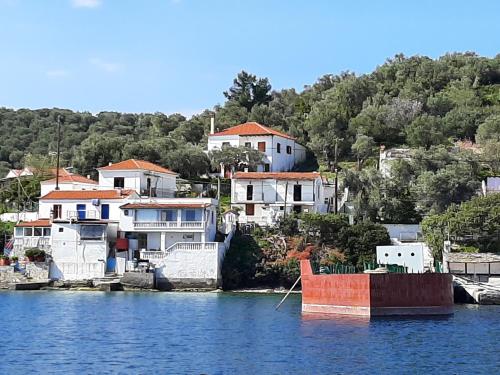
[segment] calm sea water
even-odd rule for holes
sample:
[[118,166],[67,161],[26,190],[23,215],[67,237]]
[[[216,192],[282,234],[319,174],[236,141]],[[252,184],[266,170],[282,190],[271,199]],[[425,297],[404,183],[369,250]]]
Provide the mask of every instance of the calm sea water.
[[274,308],[282,296],[270,295],[207,293],[200,294],[176,293],[155,293],[43,292],[1,292],[0,297],[2,320],[0,327],[0,374],[54,373],[73,374],[202,374],[327,374],[340,373],[449,374],[500,374],[500,307],[476,306],[456,306],[454,316],[446,318],[357,319],[353,318],[306,318],[300,314],[300,295],[291,296],[277,313]]

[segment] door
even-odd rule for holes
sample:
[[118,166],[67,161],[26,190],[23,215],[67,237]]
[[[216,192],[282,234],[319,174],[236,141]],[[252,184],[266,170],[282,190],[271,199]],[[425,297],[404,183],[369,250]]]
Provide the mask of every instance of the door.
[[246,204],[245,208],[245,212],[247,216],[254,216],[255,212],[255,205],[253,204]]
[[77,204],[77,216],[79,220],[84,220],[86,217],[86,205],[84,204]]
[[297,184],[299,185],[294,185],[293,198],[294,201],[301,201],[302,199],[302,185],[301,185]]
[[109,219],[109,204],[103,204],[101,207],[101,219]]

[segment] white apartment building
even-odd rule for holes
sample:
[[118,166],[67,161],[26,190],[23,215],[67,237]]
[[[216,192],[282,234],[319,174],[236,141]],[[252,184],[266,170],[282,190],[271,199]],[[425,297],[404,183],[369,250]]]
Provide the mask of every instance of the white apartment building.
[[297,212],[326,213],[328,199],[325,195],[323,181],[321,175],[316,172],[236,172],[232,181],[231,208],[239,211],[238,222],[243,223],[254,223],[264,226],[270,226],[275,225],[278,219],[285,213]]
[[[243,146],[256,149],[260,151],[265,155],[261,165],[257,166],[257,172],[273,172],[290,171],[297,164],[305,160],[306,154],[306,148],[296,142],[295,138],[283,133],[254,122],[249,122],[232,127],[220,132],[214,133],[212,128],[208,140],[208,150],[209,152],[215,149],[222,149],[224,145],[236,147]],[[221,166],[221,175],[228,178],[232,176],[232,171],[228,170]]]

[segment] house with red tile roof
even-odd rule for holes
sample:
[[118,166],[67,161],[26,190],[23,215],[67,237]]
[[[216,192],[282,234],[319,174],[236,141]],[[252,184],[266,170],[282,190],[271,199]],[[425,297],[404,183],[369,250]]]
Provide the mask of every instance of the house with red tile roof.
[[304,212],[319,213],[328,213],[330,198],[325,193],[324,181],[319,173],[315,172],[236,172],[232,178],[231,201],[231,207],[239,212],[238,222],[243,223],[254,223],[264,226],[274,226],[280,218],[287,214]]
[[[91,179],[77,174],[71,173],[66,171],[66,173],[60,173],[58,182],[59,186],[59,190],[90,190],[98,188],[98,182]],[[55,177],[48,180],[40,181],[41,193],[41,197],[56,189],[56,177]]]
[[[208,137],[208,150],[209,152],[215,149],[221,149],[225,146],[231,146],[236,147],[243,146],[259,150],[264,154],[262,164],[257,167],[257,172],[276,172],[291,171],[296,165],[305,160],[306,153],[306,149],[297,142],[295,138],[285,133],[260,124],[256,122],[248,122],[243,124],[237,125],[219,132],[215,132],[211,128],[211,133]],[[229,170],[221,165],[221,176],[230,177],[234,171]]]
[[98,168],[97,168],[99,175],[99,187],[102,189],[132,189],[138,192],[140,196],[161,197],[174,197],[176,190],[176,180],[178,174],[156,164],[147,161],[135,159],[130,159]]

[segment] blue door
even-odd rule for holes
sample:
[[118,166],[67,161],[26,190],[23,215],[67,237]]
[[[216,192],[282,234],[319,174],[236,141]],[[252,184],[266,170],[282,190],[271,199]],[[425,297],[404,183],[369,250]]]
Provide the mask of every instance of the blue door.
[[101,219],[109,219],[109,204],[103,204],[101,207]]
[[86,217],[86,205],[84,204],[77,204],[77,211],[78,219],[80,220],[84,220]]

